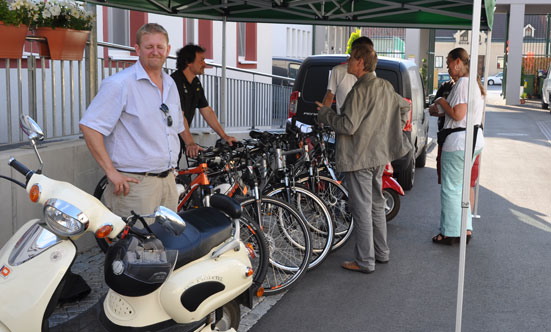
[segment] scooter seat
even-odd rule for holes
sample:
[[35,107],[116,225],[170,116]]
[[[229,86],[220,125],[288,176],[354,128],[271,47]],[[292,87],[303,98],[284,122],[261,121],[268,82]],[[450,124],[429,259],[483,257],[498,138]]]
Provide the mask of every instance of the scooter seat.
[[176,269],[207,254],[211,249],[230,238],[232,230],[232,224],[229,218],[224,214],[218,210],[213,208],[197,208],[178,213],[186,223],[186,227],[183,233],[177,236],[165,228],[158,222],[153,223],[150,227],[152,231],[167,249],[178,250],[178,256],[175,268]]

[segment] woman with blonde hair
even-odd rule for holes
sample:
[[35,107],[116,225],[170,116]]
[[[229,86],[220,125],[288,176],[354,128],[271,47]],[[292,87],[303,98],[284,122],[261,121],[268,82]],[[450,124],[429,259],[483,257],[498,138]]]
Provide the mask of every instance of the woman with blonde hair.
[[[438,141],[442,148],[441,164],[442,169],[441,202],[440,233],[432,238],[434,243],[451,245],[459,240],[461,223],[461,209],[463,178],[464,154],[467,122],[466,118],[467,112],[469,77],[469,56],[466,50],[462,48],[456,48],[449,52],[447,59],[447,65],[450,76],[458,78],[447,99],[439,98],[434,102],[443,110],[445,119],[444,128],[438,134]],[[473,101],[473,110],[470,116],[474,116],[474,127],[473,160],[480,154],[484,145],[483,131],[481,126],[485,92],[479,80],[477,80],[479,88],[474,90]],[[467,223],[467,243],[472,238],[472,218],[469,212]]]

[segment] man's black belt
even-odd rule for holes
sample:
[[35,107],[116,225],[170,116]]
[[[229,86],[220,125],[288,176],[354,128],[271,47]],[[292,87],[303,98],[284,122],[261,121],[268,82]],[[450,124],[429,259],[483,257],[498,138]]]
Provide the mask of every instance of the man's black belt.
[[163,178],[167,177],[172,171],[172,169],[170,169],[159,173],[147,172],[137,172],[119,171],[121,172],[131,174],[146,176],[149,176]]

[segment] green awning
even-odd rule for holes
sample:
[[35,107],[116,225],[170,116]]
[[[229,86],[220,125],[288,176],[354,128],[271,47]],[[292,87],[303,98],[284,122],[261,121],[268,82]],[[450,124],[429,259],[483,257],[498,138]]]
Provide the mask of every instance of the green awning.
[[[168,15],[213,20],[222,20],[225,16],[227,21],[242,22],[253,22],[322,25],[368,26],[455,29],[471,29],[473,4],[473,0],[455,0],[451,1],[433,0],[229,0],[225,1],[205,0],[88,0],[87,2],[108,6]],[[492,27],[495,4],[495,0],[484,0],[483,4],[481,29],[485,30]]]

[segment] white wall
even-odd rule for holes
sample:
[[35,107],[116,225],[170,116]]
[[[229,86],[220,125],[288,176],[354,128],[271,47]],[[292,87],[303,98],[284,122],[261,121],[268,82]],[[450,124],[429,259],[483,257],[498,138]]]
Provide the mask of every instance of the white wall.
[[174,56],[176,55],[176,51],[183,47],[183,18],[163,15],[153,14],[148,14],[148,23],[155,23],[159,24],[165,28],[168,33],[169,37],[169,43],[171,47],[170,55]]
[[305,58],[312,55],[312,39],[313,29],[311,25],[301,25],[279,24],[272,24],[272,43],[273,51],[272,56],[277,57],[282,57]]

